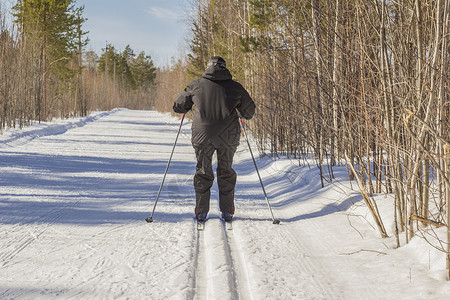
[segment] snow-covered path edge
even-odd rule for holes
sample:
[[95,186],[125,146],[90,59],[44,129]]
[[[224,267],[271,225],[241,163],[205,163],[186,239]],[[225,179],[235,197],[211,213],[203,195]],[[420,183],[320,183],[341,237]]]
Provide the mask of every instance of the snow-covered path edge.
[[56,135],[62,134],[71,129],[84,126],[90,122],[94,122],[100,118],[110,115],[121,110],[122,109],[115,109],[111,111],[99,111],[91,113],[88,117],[80,117],[68,119],[61,119],[50,122],[33,122],[31,126],[28,126],[21,129],[13,128],[8,129],[0,135],[0,148],[13,147],[28,143],[37,138],[45,136]]
[[[258,158],[258,165],[275,214],[283,222],[278,226],[272,224],[246,144],[242,142],[237,152],[234,166],[238,174],[236,193],[236,214],[232,232],[225,231],[220,220],[216,201],[218,192],[215,184],[212,193],[212,207],[205,232],[197,232],[193,217],[193,198],[192,180],[195,169],[195,159],[190,142],[190,122],[185,122],[152,224],[145,223],[160,184],[180,119],[156,112],[116,110],[83,119],[67,120],[67,124],[47,124],[49,129],[40,128],[38,133],[9,136],[7,145],[0,146],[0,298],[13,299],[193,299],[217,298],[238,299],[447,299],[450,289],[444,278],[443,255],[432,250],[420,239],[415,239],[407,246],[394,250],[392,238],[382,240],[371,226],[371,220],[358,192],[351,190],[344,168],[336,168],[336,182],[321,190],[317,170],[297,166],[295,160]],[[377,200],[387,225],[390,221],[391,199],[378,195]]]

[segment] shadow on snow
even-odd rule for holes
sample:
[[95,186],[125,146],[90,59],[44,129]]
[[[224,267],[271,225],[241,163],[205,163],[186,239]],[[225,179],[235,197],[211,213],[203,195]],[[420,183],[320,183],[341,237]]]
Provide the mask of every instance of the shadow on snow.
[[[0,150],[0,166],[6,167],[0,178],[0,223],[5,224],[40,223],[54,223],[82,225],[95,225],[109,223],[145,222],[144,219],[150,215],[167,164],[166,160],[147,160],[107,158],[92,156],[45,155],[31,152],[23,153],[12,153]],[[257,163],[263,178],[263,182],[276,217],[276,211],[321,195],[326,192],[327,188],[321,189],[317,170],[294,165],[275,171],[271,169],[272,160],[266,157],[258,159]],[[195,169],[195,161],[180,160],[179,156],[175,155],[169,170],[154,217],[155,221],[165,223],[173,223],[193,218],[195,199],[192,180]],[[251,157],[237,160],[234,166],[238,174],[238,180],[235,197],[237,206],[249,206],[255,209],[268,209]],[[361,197],[355,196],[342,201],[330,199],[316,211],[286,219],[281,222],[293,222],[305,219],[314,218],[346,210],[355,202],[361,201]],[[251,180],[240,180],[239,176],[250,175]],[[250,218],[237,216],[235,220],[246,220]],[[217,197],[217,191],[212,190],[212,197]],[[253,221],[267,221],[267,218],[252,220]]]

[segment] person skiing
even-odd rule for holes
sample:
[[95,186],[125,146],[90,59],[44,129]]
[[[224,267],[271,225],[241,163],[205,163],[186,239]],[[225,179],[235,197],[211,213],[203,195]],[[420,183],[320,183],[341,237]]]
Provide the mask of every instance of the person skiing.
[[174,103],[173,110],[177,113],[186,113],[194,107],[194,117],[192,125],[192,137],[191,141],[194,149],[197,161],[196,170],[193,183],[196,195],[196,205],[195,210],[196,218],[200,221],[204,221],[209,211],[210,201],[210,189],[213,185],[214,177],[212,166],[212,155],[217,151],[217,180],[219,191],[219,206],[224,221],[231,221],[234,214],[234,192],[237,176],[232,167],[233,158],[240,140],[240,130],[239,117],[249,120],[253,117],[255,110],[255,104],[249,94],[242,85],[232,79],[232,75],[226,66],[225,60],[219,56],[215,56],[210,59],[201,78],[193,81],[180,93]]

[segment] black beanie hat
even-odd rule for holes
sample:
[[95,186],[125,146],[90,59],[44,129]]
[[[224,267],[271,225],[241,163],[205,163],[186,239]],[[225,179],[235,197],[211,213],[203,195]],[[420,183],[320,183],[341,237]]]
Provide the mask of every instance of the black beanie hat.
[[226,68],[226,63],[224,59],[222,57],[218,56],[213,56],[209,61],[207,65],[207,67],[209,67],[217,65],[220,67]]

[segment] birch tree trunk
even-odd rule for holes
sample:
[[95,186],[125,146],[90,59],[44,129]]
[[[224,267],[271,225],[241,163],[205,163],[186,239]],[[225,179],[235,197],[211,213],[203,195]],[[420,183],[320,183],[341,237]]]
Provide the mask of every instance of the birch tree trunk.
[[[335,5],[336,5],[335,12],[334,38],[333,61],[333,77],[332,83],[333,87],[332,92],[332,104],[333,122],[332,145],[331,144],[332,149],[331,153],[332,155],[332,163],[335,164],[336,156],[339,150],[338,141],[339,137],[338,118],[338,101],[339,93],[337,89],[339,85],[338,78],[339,49],[338,45],[340,45],[339,37],[338,32],[339,28],[340,6],[340,0],[336,0]],[[339,156],[337,159],[339,160]]]
[[323,87],[322,76],[322,68],[321,57],[320,53],[321,49],[322,41],[320,25],[320,0],[311,0],[312,12],[312,18],[314,41],[314,54],[316,70],[316,95],[318,120],[321,124],[314,124],[317,126],[318,140],[317,150],[318,158],[318,164],[320,172],[321,178],[321,184],[324,188],[323,175],[323,151],[324,153],[323,144],[323,132],[324,124],[322,123],[324,119],[323,116],[323,98],[322,91]]

